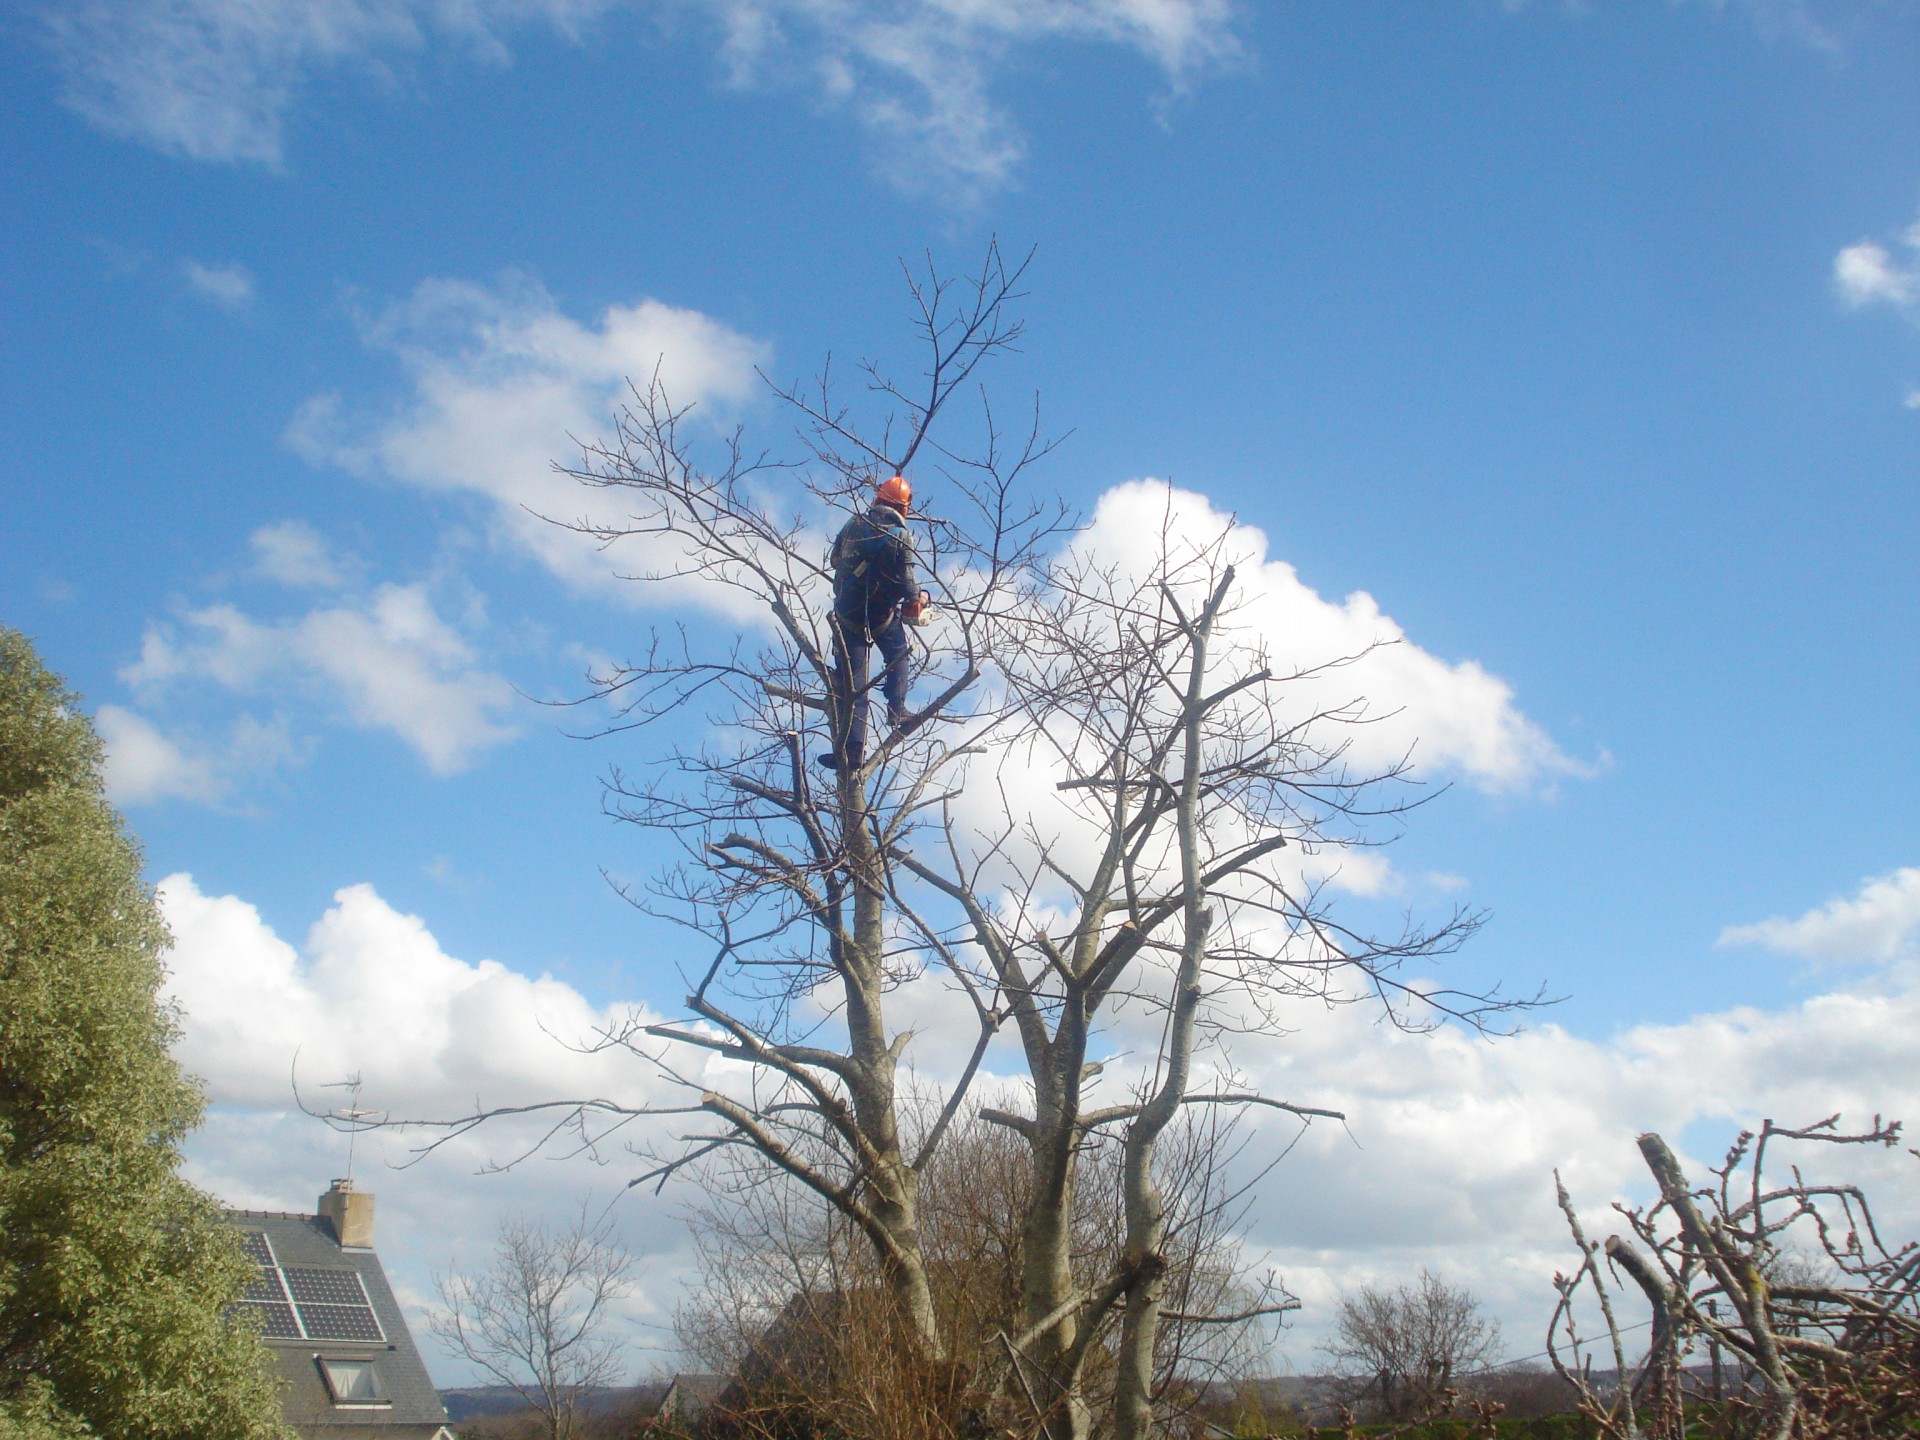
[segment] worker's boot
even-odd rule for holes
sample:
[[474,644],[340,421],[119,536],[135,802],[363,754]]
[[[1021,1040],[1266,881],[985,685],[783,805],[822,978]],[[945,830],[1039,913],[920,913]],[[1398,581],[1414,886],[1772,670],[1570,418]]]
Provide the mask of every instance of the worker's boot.
[[816,756],[816,763],[831,771],[858,770],[863,762],[863,750],[851,747],[845,757],[833,751],[824,752]]

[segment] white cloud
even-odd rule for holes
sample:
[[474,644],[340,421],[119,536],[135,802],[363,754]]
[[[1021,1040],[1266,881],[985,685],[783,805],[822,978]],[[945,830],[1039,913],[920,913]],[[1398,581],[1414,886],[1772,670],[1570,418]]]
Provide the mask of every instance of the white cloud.
[[187,680],[208,680],[236,693],[255,693],[293,681],[327,696],[355,725],[392,732],[417,752],[434,774],[447,775],[469,768],[481,752],[512,738],[518,730],[502,718],[514,703],[512,688],[503,677],[481,666],[467,640],[439,616],[423,585],[385,585],[358,603],[319,608],[292,622],[260,622],[226,603],[184,613],[178,625],[149,625],[138,661],[122,670],[121,678],[138,690],[154,693]]
[[289,519],[257,529],[250,538],[255,573],[289,587],[331,589],[340,587],[346,578],[343,565],[325,539],[310,525],[298,519]]
[[864,0],[719,0],[711,6],[725,26],[724,58],[736,84],[760,83],[770,77],[806,77],[822,104],[848,107],[881,141],[880,168],[900,189],[967,201],[1007,180],[1024,154],[1024,138],[992,97],[994,73],[1011,47],[1061,39],[1109,44],[1137,52],[1156,64],[1177,92],[1203,71],[1235,62],[1243,53],[1233,32],[1234,6],[1229,0],[928,0],[903,6]]
[[618,575],[647,567],[624,547],[601,547],[542,517],[617,521],[629,513],[616,494],[596,493],[553,471],[555,460],[577,460],[577,443],[606,435],[629,382],[645,385],[656,373],[675,404],[737,405],[751,393],[768,348],[703,314],[648,299],[631,306],[610,306],[589,326],[561,312],[544,289],[522,277],[509,276],[493,287],[443,279],[423,282],[406,301],[392,306],[368,326],[368,343],[398,355],[409,377],[412,395],[386,422],[365,431],[344,420],[337,396],[309,399],[289,427],[288,442],[308,461],[381,474],[424,489],[478,495],[489,504],[498,532],[573,585],[613,587],[633,599],[634,587],[614,585]]
[[65,103],[102,129],[194,160],[280,162],[284,120],[298,87],[313,74],[343,61],[420,48],[423,41],[415,6],[393,0],[332,0],[324,5],[297,0],[151,0],[130,4],[84,0],[42,11],[49,36],[68,73]]
[[1912,306],[1920,297],[1920,268],[1902,265],[1881,245],[1868,240],[1840,250],[1834,261],[1834,281],[1843,301],[1854,307],[1883,302],[1898,307]]
[[[281,939],[253,906],[234,896],[204,893],[186,874],[173,874],[158,884],[158,899],[174,937],[165,996],[179,1005],[183,1027],[174,1051],[187,1070],[204,1080],[213,1112],[188,1143],[188,1175],[230,1206],[308,1211],[331,1177],[348,1173],[348,1139],[294,1108],[293,1075],[310,1110],[345,1109],[349,1096],[334,1085],[356,1072],[362,1079],[361,1107],[409,1118],[459,1115],[477,1104],[512,1104],[591,1094],[629,1105],[647,1103],[660,1088],[641,1061],[583,1054],[569,1045],[627,1017],[628,1006],[597,1007],[550,975],[528,975],[492,960],[469,962],[448,955],[419,918],[396,911],[366,884],[343,887],[298,948]],[[422,1344],[434,1273],[483,1261],[499,1221],[515,1213],[563,1217],[585,1197],[617,1198],[630,1170],[607,1170],[584,1156],[562,1164],[549,1157],[501,1176],[477,1177],[492,1161],[510,1158],[551,1122],[497,1126],[459,1140],[415,1168],[411,1152],[430,1132],[378,1131],[357,1136],[351,1159],[359,1185],[376,1193],[376,1241]],[[627,1243],[651,1257],[631,1309],[657,1324],[671,1309],[685,1239],[663,1203],[642,1192],[629,1196],[621,1212]],[[470,1378],[434,1360],[441,1381]],[[624,1133],[606,1146],[610,1158],[623,1159]]]
[[471,963],[448,956],[419,918],[393,910],[369,884],[342,887],[297,951],[266,925],[255,907],[234,896],[206,895],[187,874],[174,874],[158,885],[159,900],[174,937],[167,993],[182,1009],[185,1025],[176,1053],[189,1070],[205,1079],[215,1104],[275,1110],[291,1103],[289,1076],[297,1052],[303,1084],[330,1081],[357,1070],[368,1080],[368,1100],[398,1114],[458,1113],[475,1103],[512,1104],[588,1092],[639,1104],[657,1087],[637,1060],[623,1067],[568,1046],[621,1019],[627,1007],[598,1010],[568,985],[544,975],[531,978],[490,959]]
[[1912,257],[1903,263],[1885,245],[1872,241],[1863,241],[1839,251],[1834,262],[1834,283],[1842,299],[1854,308],[1882,302],[1904,310],[1920,305],[1920,221],[1902,233],[1899,243]]
[[362,725],[389,730],[412,746],[436,774],[447,775],[469,767],[478,752],[512,738],[518,731],[494,718],[512,704],[511,690],[501,676],[478,668],[467,644],[438,618],[420,587],[382,586],[369,610],[335,609],[314,612],[300,622],[297,637],[314,666],[337,686],[350,714]]
[[1727,927],[1718,938],[1721,946],[1754,945],[1817,962],[1840,964],[1867,962],[1886,964],[1920,955],[1920,868],[1904,867],[1889,874],[1867,880],[1853,897],[1837,898],[1796,918],[1774,917],[1752,924]]
[[[1779,1010],[1742,1007],[1585,1039],[1552,1024],[1494,1043],[1451,1030],[1415,1037],[1379,1025],[1365,1007],[1294,1006],[1284,1033],[1238,1037],[1232,1058],[1241,1074],[1273,1097],[1346,1111],[1349,1125],[1319,1125],[1253,1192],[1245,1237],[1310,1304],[1283,1347],[1304,1367],[1336,1297],[1354,1284],[1403,1278],[1424,1263],[1470,1286],[1502,1317],[1516,1351],[1532,1351],[1569,1247],[1550,1187],[1557,1167],[1598,1235],[1621,1227],[1606,1206],[1647,1193],[1634,1136],[1658,1129],[1703,1173],[1735,1129],[1769,1115],[1786,1124],[1841,1111],[1849,1118],[1920,1115],[1920,988],[1835,990]],[[567,984],[494,961],[450,957],[420,918],[396,911],[368,885],[345,886],[296,949],[240,897],[203,893],[187,875],[162,881],[160,901],[176,937],[167,992],[182,1008],[181,1060],[206,1081],[217,1112],[191,1143],[195,1174],[232,1203],[304,1207],[344,1162],[344,1142],[292,1111],[289,1075],[295,1056],[311,1103],[339,1100],[317,1086],[360,1071],[367,1107],[414,1115],[593,1094],[636,1105],[670,1094],[631,1056],[586,1056],[564,1045],[628,1014],[625,1004],[594,1005]],[[641,1168],[612,1146],[610,1169],[539,1163],[484,1181],[459,1174],[510,1154],[526,1131],[481,1132],[423,1169],[387,1171],[418,1140],[387,1132],[361,1138],[360,1167],[412,1244],[387,1254],[421,1279],[508,1209],[568,1210],[584,1188],[615,1189]],[[951,1024],[955,999],[931,978],[896,991],[892,1019],[918,1032],[909,1054],[923,1080],[949,1075],[964,1060],[966,1026]],[[1886,1234],[1898,1241],[1920,1229],[1920,1202],[1904,1154],[1854,1151],[1840,1158],[1875,1197]],[[666,1256],[684,1243],[668,1211],[652,1209],[641,1243]],[[1248,1159],[1261,1163],[1292,1138],[1291,1122],[1264,1116]],[[671,1310],[673,1265],[651,1273],[648,1303]],[[1095,1088],[1125,1094],[1129,1078],[1112,1065]],[[649,991],[669,985],[664,968],[630,977]],[[698,1083],[722,1083],[715,1066]]]
[[[1699,1176],[1736,1132],[1768,1115],[1783,1123],[1807,1123],[1838,1111],[1851,1121],[1920,1114],[1920,993],[1887,995],[1826,994],[1781,1012],[1737,1009],[1666,1025],[1640,1026],[1607,1040],[1583,1040],[1551,1025],[1513,1039],[1484,1044],[1452,1032],[1416,1038],[1383,1031],[1356,1011],[1309,1019],[1262,1063],[1238,1053],[1268,1094],[1346,1111],[1353,1141],[1336,1127],[1320,1128],[1262,1188],[1252,1238],[1273,1246],[1290,1284],[1328,1293],[1427,1264],[1460,1275],[1505,1315],[1510,1340],[1537,1340],[1551,1296],[1548,1277],[1565,1266],[1569,1245],[1552,1197],[1551,1171],[1557,1167],[1599,1235],[1621,1228],[1606,1207],[1648,1191],[1634,1136],[1656,1129],[1684,1153],[1690,1143],[1702,1147],[1691,1166]],[[1889,1233],[1905,1240],[1920,1227],[1905,1157],[1854,1152],[1847,1161],[1875,1198]],[[1308,1332],[1325,1324],[1325,1311],[1303,1318]]]
[[[1837,294],[1847,306],[1857,309],[1875,305],[1887,305],[1916,323],[1920,323],[1920,222],[1906,229],[1899,242],[1908,253],[1904,260],[1880,243],[1865,240],[1841,250],[1834,259],[1833,280]],[[1913,389],[1902,398],[1904,407],[1920,410],[1920,389]]]
[[175,799],[216,806],[231,804],[243,781],[302,759],[283,718],[264,721],[246,713],[236,717],[221,740],[198,734],[187,738],[164,733],[147,717],[115,705],[102,705],[95,719],[106,751],[106,776],[108,795],[117,805],[137,805]]
[[[677,11],[718,26],[721,61],[736,84],[792,84],[828,107],[846,107],[881,141],[883,170],[904,187],[950,198],[1002,183],[1023,152],[1021,136],[989,93],[1012,48],[1061,39],[1117,47],[1146,57],[1176,92],[1199,73],[1237,58],[1233,0],[820,0],[678,0]],[[328,0],[82,0],[43,12],[48,34],[67,71],[66,103],[103,129],[197,160],[279,163],[288,119],[304,86],[343,66],[377,70],[438,43],[498,64],[508,59],[506,37],[518,28],[538,26],[576,39],[597,18],[643,8],[616,0]]]
[[256,279],[244,265],[207,266],[190,259],[182,262],[182,274],[195,294],[229,313],[238,313],[247,309],[256,297]]
[[[1262,642],[1277,674],[1319,667],[1370,651],[1356,662],[1292,685],[1301,705],[1333,707],[1364,698],[1369,721],[1350,735],[1355,754],[1383,762],[1410,752],[1421,767],[1462,774],[1485,791],[1511,790],[1581,770],[1515,703],[1511,686],[1473,660],[1448,662],[1417,646],[1365,590],[1337,600],[1327,599],[1302,581],[1292,564],[1270,556],[1270,540],[1260,528],[1242,524],[1232,534],[1239,588],[1236,621]],[[1205,546],[1231,521],[1202,495],[1149,479],[1117,486],[1103,495],[1079,544],[1109,563],[1143,574],[1160,550],[1163,530],[1188,545]]]
[[135,805],[176,798],[207,803],[220,799],[225,788],[209,758],[190,755],[145,717],[116,705],[102,705],[94,718],[106,752],[106,781],[108,797],[117,805]]

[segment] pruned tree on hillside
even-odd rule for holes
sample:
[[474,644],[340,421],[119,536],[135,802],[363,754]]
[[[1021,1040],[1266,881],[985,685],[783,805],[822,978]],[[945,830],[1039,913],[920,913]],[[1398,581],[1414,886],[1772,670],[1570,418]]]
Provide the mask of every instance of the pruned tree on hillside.
[[1415,1280],[1387,1289],[1367,1285],[1340,1301],[1335,1317],[1335,1331],[1323,1347],[1339,1372],[1351,1377],[1347,1402],[1386,1420],[1405,1420],[1442,1413],[1451,1407],[1462,1379],[1496,1361],[1501,1349],[1500,1329],[1467,1288],[1453,1286],[1423,1267]]

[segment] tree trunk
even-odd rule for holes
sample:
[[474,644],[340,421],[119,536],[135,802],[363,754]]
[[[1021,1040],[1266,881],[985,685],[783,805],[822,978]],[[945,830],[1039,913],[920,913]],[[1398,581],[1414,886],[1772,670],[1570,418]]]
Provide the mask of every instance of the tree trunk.
[[[1030,1067],[1037,1080],[1034,1130],[1032,1136],[1032,1191],[1022,1234],[1022,1297],[1025,1326],[1039,1326],[1072,1300],[1078,1287],[1071,1260],[1072,1222],[1077,1163],[1077,1122],[1085,1030],[1070,1013],[1062,1017],[1060,1030],[1041,1062]],[[1050,1440],[1084,1440],[1091,1430],[1091,1415],[1080,1386],[1080,1316],[1070,1312],[1032,1338],[1025,1351],[1041,1382],[1034,1395],[1043,1407],[1043,1434]]]
[[1182,768],[1176,814],[1181,873],[1182,919],[1181,955],[1170,1001],[1162,1070],[1157,1086],[1126,1134],[1123,1175],[1127,1235],[1122,1261],[1129,1281],[1118,1360],[1114,1419],[1116,1440],[1146,1440],[1152,1430],[1152,1378],[1160,1312],[1168,1265],[1164,1252],[1165,1200],[1152,1171],[1157,1142],[1184,1102],[1192,1059],[1195,1025],[1203,993],[1200,982],[1213,918],[1201,874],[1200,783],[1205,766],[1201,728],[1206,708],[1203,697],[1212,624],[1233,582],[1234,570],[1228,566],[1199,616],[1191,623],[1181,620],[1189,641],[1188,670],[1182,709]]
[[854,934],[839,963],[845,996],[855,1122],[870,1151],[868,1163],[869,1204],[884,1273],[903,1321],[928,1359],[944,1360],[946,1351],[921,1250],[918,1226],[918,1176],[903,1153],[896,1111],[897,1048],[886,1034],[881,998],[885,981],[885,909],[884,860],[874,844],[862,778],[845,766],[839,776],[841,836],[854,895]]

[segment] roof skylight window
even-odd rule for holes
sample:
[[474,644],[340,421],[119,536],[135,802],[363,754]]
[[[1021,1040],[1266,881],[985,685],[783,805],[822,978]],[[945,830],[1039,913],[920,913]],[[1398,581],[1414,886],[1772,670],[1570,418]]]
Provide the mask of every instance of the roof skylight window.
[[380,1405],[390,1403],[376,1363],[370,1359],[331,1358],[322,1356],[317,1361],[336,1405]]

